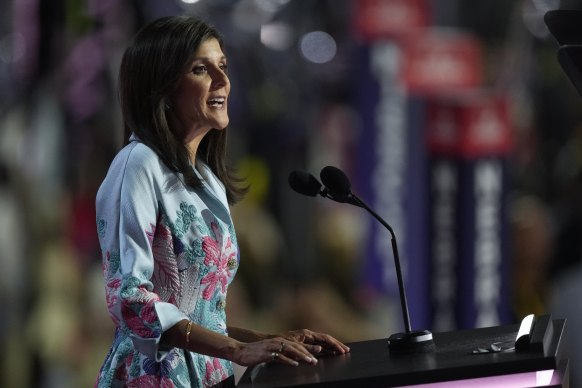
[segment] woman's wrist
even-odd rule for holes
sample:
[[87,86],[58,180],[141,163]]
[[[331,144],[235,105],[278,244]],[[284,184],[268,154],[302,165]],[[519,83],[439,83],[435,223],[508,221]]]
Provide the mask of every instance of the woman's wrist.
[[262,333],[257,331],[235,327],[229,326],[228,329],[229,337],[233,338],[239,341],[244,343],[255,342],[275,337],[274,335]]
[[243,343],[231,338],[229,338],[227,342],[224,346],[219,349],[219,353],[220,353],[219,357],[236,363],[240,358],[241,351],[243,346]]

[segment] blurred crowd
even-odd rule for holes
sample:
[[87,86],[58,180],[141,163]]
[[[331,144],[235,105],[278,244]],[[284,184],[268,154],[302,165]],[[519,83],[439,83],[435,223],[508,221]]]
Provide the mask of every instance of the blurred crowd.
[[[122,129],[115,88],[119,58],[130,37],[146,21],[169,14],[194,13],[203,16],[224,32],[232,84],[230,137],[232,162],[252,186],[249,195],[232,209],[241,248],[242,265],[229,293],[228,309],[230,323],[271,332],[300,327],[328,332],[346,342],[386,337],[397,329],[400,316],[396,300],[367,294],[358,277],[368,216],[359,209],[300,197],[288,189],[287,175],[293,169],[316,169],[328,164],[348,167],[351,144],[358,141],[357,112],[351,104],[356,68],[350,60],[358,40],[352,34],[350,17],[354,0],[201,0],[192,4],[173,0],[10,0],[0,3],[0,303],[3,307],[0,316],[0,387],[91,387],[113,336],[113,325],[106,311],[99,249],[95,227],[94,196],[121,141]],[[581,318],[575,306],[582,282],[582,101],[556,62],[556,44],[543,25],[543,13],[561,2],[517,0],[432,0],[435,23],[466,29],[480,38],[486,48],[487,83],[514,87],[512,118],[515,129],[510,168],[511,189],[509,206],[513,291],[510,296],[516,323],[526,314],[551,312],[555,317],[568,318],[574,328]],[[337,41],[337,57],[324,64],[310,62],[296,52],[296,43],[275,51],[262,44],[253,25],[275,20],[288,23],[299,31],[324,30]],[[572,355],[582,349],[573,346]]]

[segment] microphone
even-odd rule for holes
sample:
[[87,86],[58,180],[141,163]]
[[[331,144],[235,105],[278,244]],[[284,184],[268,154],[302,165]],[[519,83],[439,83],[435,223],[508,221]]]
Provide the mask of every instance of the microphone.
[[341,170],[332,166],[326,166],[321,171],[320,176],[323,183],[332,195],[347,199],[343,201],[364,208],[382,224],[390,233],[395,266],[399,290],[399,293],[405,332],[393,334],[388,338],[388,345],[391,352],[398,353],[425,352],[434,350],[434,343],[432,334],[429,330],[412,331],[410,320],[405,288],[401,271],[400,261],[395,234],[391,226],[374,211],[351,191],[351,184],[345,173]]
[[291,188],[298,193],[303,195],[315,197],[319,194],[323,197],[342,203],[349,203],[356,206],[361,206],[351,198],[339,192],[332,192],[327,188],[323,188],[322,184],[311,174],[303,171],[292,171],[288,177],[288,181]]
[[289,174],[288,181],[293,190],[301,194],[314,197],[319,194],[325,197],[323,193],[321,184],[313,175],[303,171],[294,171]]

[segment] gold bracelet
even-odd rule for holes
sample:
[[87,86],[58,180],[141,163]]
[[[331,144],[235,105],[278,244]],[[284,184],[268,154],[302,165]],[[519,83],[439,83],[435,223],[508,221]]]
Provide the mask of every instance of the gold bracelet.
[[186,344],[189,344],[190,342],[190,337],[192,325],[193,322],[190,319],[189,321],[186,328]]

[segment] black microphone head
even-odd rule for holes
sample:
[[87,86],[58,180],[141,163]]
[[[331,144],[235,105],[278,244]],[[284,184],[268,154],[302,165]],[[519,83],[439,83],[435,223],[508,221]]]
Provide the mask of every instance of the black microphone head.
[[350,195],[351,191],[351,184],[347,176],[343,171],[336,167],[330,166],[325,166],[321,171],[320,176],[323,183],[331,192],[344,196]]
[[322,185],[312,174],[302,171],[292,171],[289,176],[288,179],[289,184],[293,190],[299,193],[307,196],[311,196],[315,197],[321,190]]

